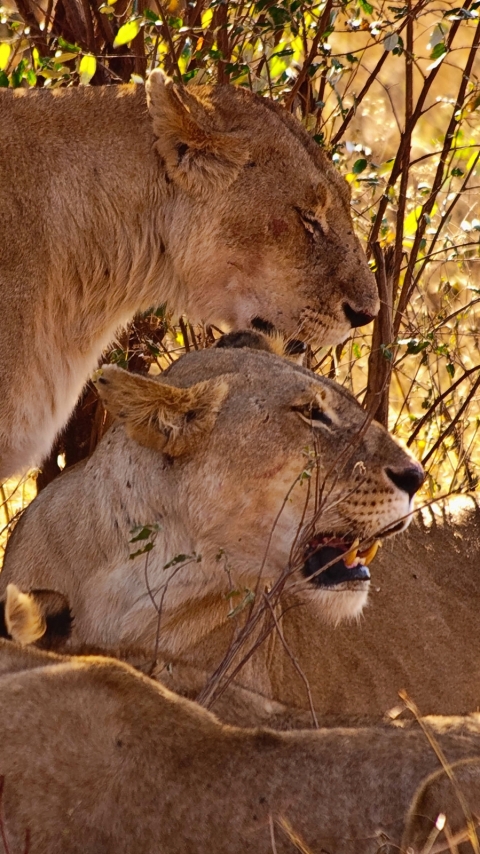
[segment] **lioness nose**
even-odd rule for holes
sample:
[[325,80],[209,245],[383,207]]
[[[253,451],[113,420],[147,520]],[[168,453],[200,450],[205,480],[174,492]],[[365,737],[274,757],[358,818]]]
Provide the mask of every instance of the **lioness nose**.
[[374,320],[374,315],[367,312],[359,311],[354,310],[348,303],[344,303],[343,308],[345,315],[347,319],[350,323],[352,327],[359,327],[368,324]]
[[390,468],[386,468],[386,473],[390,480],[400,489],[408,494],[411,499],[422,485],[425,478],[425,473],[420,463],[412,463],[408,466],[399,470],[394,470]]

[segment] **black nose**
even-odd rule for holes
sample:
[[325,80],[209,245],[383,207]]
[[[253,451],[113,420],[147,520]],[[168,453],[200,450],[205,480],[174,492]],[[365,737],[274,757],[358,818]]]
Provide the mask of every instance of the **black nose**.
[[423,484],[425,477],[425,473],[421,465],[412,463],[410,466],[400,470],[394,470],[390,468],[386,468],[386,473],[390,480],[400,489],[408,494],[411,499]]
[[352,327],[360,327],[370,323],[374,320],[374,315],[367,312],[357,311],[352,308],[348,303],[344,303],[343,308],[345,315],[347,319],[350,323]]

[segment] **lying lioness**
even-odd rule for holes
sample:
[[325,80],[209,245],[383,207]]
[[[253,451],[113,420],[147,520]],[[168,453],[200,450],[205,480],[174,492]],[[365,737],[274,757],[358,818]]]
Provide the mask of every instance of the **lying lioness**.
[[[21,629],[13,636],[24,643],[43,635],[47,645],[66,641],[65,649],[80,650],[83,643],[127,657],[144,655],[164,677],[195,696],[208,674],[216,670],[247,619],[262,606],[264,613],[249,641],[237,652],[235,666],[272,621],[272,611],[265,604],[265,591],[283,583],[282,601],[269,598],[277,617],[294,606],[302,621],[302,603],[311,602],[318,619],[334,623],[360,615],[367,599],[369,573],[367,565],[377,549],[377,540],[407,527],[414,494],[423,481],[423,470],[379,424],[366,422],[366,415],[351,395],[338,385],[274,355],[247,349],[217,349],[192,353],[175,363],[159,380],[129,374],[114,367],[104,368],[97,387],[108,409],[120,419],[87,462],[65,473],[40,494],[21,519],[9,542],[0,579],[0,597],[12,581],[23,591],[34,591],[41,614],[33,636]],[[281,698],[290,658],[276,629],[239,673],[238,684],[273,700]],[[228,704],[229,719],[244,722],[234,704]],[[305,649],[293,649],[301,664]],[[302,708],[304,687],[295,700]],[[275,709],[266,703],[267,720]],[[318,682],[324,664],[319,660]],[[314,636],[307,645],[315,650]]]
[[[249,851],[259,854],[293,854],[299,850],[313,854],[397,854],[405,813],[422,778],[441,766],[425,736],[416,726],[321,730],[278,733],[263,729],[245,730],[224,726],[204,709],[179,697],[125,665],[106,658],[66,658],[34,650],[22,650],[6,641],[0,642],[0,717],[3,725],[0,746],[0,773],[2,777],[2,826],[11,851],[33,854],[244,854]],[[450,762],[480,754],[480,717],[475,715],[465,719],[424,720]]]
[[38,465],[68,417],[86,379],[116,330],[139,311],[167,301],[170,309],[186,310],[192,318],[244,327],[254,320],[272,323],[287,333],[332,344],[343,340],[351,328],[371,321],[379,308],[376,286],[352,227],[348,186],[301,125],[273,102],[235,87],[177,87],[157,69],[148,80],[146,100],[144,86],[83,87],[52,91],[0,90],[0,298],[2,310],[0,405],[0,479],[32,464]]

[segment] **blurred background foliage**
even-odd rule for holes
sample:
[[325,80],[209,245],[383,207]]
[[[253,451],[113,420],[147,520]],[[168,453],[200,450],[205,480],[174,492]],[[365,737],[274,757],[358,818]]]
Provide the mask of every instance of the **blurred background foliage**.
[[[355,223],[377,278],[383,308],[372,330],[358,331],[341,347],[306,354],[311,367],[344,383],[423,460],[428,472],[424,499],[477,487],[480,473],[479,411],[480,377],[479,185],[480,181],[480,0],[468,0],[457,6],[455,0],[321,0],[212,0],[8,0],[0,9],[0,87],[55,87],[133,83],[142,85],[148,72],[158,65],[183,84],[216,82],[247,87],[293,111],[350,182]],[[136,320],[115,345],[107,357],[131,369],[159,371],[186,349],[210,346],[219,330],[191,326],[186,318],[171,318],[163,308]],[[92,388],[88,386],[69,425],[36,480],[10,481],[1,488],[0,528],[9,524],[17,512],[62,469],[90,453],[107,425]]]

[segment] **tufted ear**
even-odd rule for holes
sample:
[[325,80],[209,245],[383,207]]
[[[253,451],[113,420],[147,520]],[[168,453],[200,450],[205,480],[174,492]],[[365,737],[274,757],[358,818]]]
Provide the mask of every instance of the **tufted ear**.
[[128,435],[142,445],[175,457],[192,452],[212,429],[223,401],[228,393],[228,385],[223,378],[201,382],[187,388],[176,388],[148,377],[132,374],[117,367],[109,365],[103,367],[96,378],[97,389],[106,409],[124,423]]
[[202,100],[201,93],[205,93],[204,88],[194,86],[189,89],[175,84],[158,68],[151,73],[147,83],[147,101],[156,139],[156,149],[164,161],[167,173],[171,180],[180,184],[185,190],[195,193],[207,191],[214,186],[225,186],[232,182],[249,158],[249,147],[245,136],[237,131],[229,131],[218,126],[219,121],[211,105]]
[[9,583],[6,589],[5,612],[5,622],[7,630],[13,640],[21,645],[28,645],[35,642],[45,634],[46,628],[46,620],[35,600],[30,594],[21,592],[15,584]]
[[15,584],[9,583],[6,589],[6,597],[4,605],[4,618],[7,631],[14,641],[23,646],[40,641],[42,647],[51,649],[60,647],[69,639],[72,628],[72,616],[68,602],[63,594],[53,590],[45,589],[35,589],[27,593],[22,592]]

